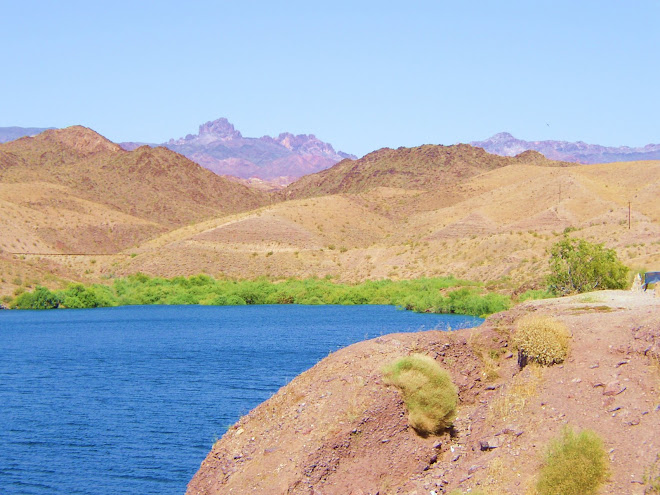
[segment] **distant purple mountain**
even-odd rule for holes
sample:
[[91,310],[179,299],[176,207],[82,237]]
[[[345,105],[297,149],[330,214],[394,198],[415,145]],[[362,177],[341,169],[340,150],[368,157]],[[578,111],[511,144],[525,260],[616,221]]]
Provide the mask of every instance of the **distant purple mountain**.
[[619,147],[608,147],[581,142],[572,142],[548,140],[544,141],[526,141],[518,139],[503,131],[483,141],[474,141],[468,144],[482,148],[487,152],[503,156],[514,156],[524,151],[533,150],[540,152],[549,159],[587,164],[645,160],[660,160],[660,144],[650,144],[643,147],[633,148],[625,146]]
[[33,136],[38,134],[46,130],[55,129],[51,127],[47,128],[29,128],[17,127],[0,127],[0,143],[8,142],[22,137],[29,136]]
[[[246,179],[255,177],[269,181],[286,178],[285,182],[290,182],[302,176],[323,170],[346,158],[355,159],[355,156],[335,151],[331,144],[323,142],[312,135],[295,135],[288,133],[283,133],[276,137],[264,136],[260,138],[245,138],[226,118],[221,118],[201,125],[197,135],[189,134],[182,138],[170,140],[160,145],[182,154],[206,168],[220,175],[229,175]],[[125,149],[132,150],[147,143],[128,142],[119,144]]]

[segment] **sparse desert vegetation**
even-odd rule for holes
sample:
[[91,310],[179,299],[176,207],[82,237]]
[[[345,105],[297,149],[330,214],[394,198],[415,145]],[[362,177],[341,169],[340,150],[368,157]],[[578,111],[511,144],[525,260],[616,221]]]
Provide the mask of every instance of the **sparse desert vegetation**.
[[421,435],[425,436],[442,432],[451,426],[456,414],[458,398],[456,386],[452,382],[449,373],[441,368],[437,362],[430,357],[418,354],[414,354],[398,359],[384,370],[384,375],[388,383],[392,384],[400,390],[408,412],[410,425]]
[[602,440],[595,432],[585,429],[576,434],[571,427],[565,427],[559,438],[552,440],[547,450],[536,488],[539,495],[591,495],[597,493],[609,474],[609,460]]
[[565,325],[556,319],[546,315],[535,315],[531,314],[522,318],[517,322],[517,326],[513,341],[519,353],[519,361],[522,366],[531,361],[547,366],[563,362],[568,354],[570,336]]

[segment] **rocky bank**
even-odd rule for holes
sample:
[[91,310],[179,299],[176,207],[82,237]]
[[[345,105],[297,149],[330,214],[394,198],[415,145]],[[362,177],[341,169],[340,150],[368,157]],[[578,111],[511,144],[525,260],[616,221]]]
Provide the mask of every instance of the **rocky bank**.
[[[238,421],[213,448],[188,486],[188,495],[257,493],[321,495],[348,494],[436,494],[479,489],[486,493],[530,494],[547,444],[565,426],[594,429],[603,439],[611,461],[611,475],[602,492],[644,494],[643,476],[660,451],[660,300],[647,293],[608,291],[553,300],[529,302],[488,318],[481,327],[447,332],[432,331],[408,334],[393,334],[362,342],[331,354]],[[459,411],[453,430],[438,437],[421,438],[408,426],[406,410],[398,390],[383,383],[382,367],[408,353],[427,353],[449,370],[459,390]],[[517,319],[528,313],[549,314],[565,323],[572,335],[570,356],[563,364],[545,368],[530,365],[520,371],[511,339]]]

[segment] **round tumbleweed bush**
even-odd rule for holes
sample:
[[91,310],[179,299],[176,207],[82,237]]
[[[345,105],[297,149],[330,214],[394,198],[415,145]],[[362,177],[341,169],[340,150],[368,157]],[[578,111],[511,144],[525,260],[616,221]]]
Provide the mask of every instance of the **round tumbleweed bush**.
[[536,487],[538,495],[589,495],[597,493],[599,488],[607,478],[609,470],[609,460],[601,438],[594,432],[590,430],[584,430],[576,435],[570,427],[566,427],[559,438],[552,441],[548,447]]
[[514,335],[514,343],[519,353],[519,362],[522,368],[530,360],[543,365],[550,365],[563,362],[568,354],[570,334],[564,324],[553,318],[548,316],[529,315],[520,319],[517,324],[517,329]]
[[440,367],[436,361],[429,357],[418,353],[398,359],[384,370],[384,375],[387,383],[394,385],[401,390],[405,404],[409,414],[409,424],[422,436],[439,433],[451,426],[456,414],[456,408],[458,400],[457,388],[452,382],[449,373]]

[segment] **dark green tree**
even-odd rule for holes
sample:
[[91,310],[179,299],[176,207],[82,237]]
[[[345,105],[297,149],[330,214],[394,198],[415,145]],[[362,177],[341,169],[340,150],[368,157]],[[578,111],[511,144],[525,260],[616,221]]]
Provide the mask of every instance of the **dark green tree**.
[[550,267],[551,273],[547,280],[549,290],[558,295],[565,295],[600,290],[625,288],[629,269],[619,261],[615,251],[598,244],[591,243],[583,239],[571,238],[564,235],[564,239],[553,245],[550,250]]
[[26,292],[18,296],[11,306],[17,309],[56,309],[61,303],[61,299],[57,294],[42,286],[37,286],[33,292],[31,293]]

